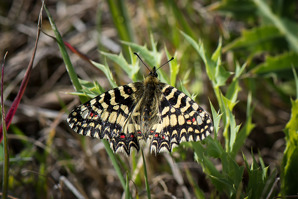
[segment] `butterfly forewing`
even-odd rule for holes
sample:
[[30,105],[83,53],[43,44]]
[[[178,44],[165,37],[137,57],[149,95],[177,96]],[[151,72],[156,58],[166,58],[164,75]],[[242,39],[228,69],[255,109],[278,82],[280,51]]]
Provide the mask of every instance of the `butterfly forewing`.
[[70,113],[67,120],[71,128],[76,132],[82,135],[104,139],[108,139],[112,148],[115,152],[122,150],[129,154],[131,146],[139,150],[139,146],[136,133],[139,129],[138,125],[131,120],[131,114],[135,107],[137,101],[133,98],[137,88],[135,82],[127,85],[116,88],[106,92],[89,101],[84,104],[77,107]]

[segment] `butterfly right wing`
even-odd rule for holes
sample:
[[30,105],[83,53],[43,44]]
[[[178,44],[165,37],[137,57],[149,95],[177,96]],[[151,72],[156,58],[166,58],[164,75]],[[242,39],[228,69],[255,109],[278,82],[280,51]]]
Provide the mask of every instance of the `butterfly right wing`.
[[151,140],[151,152],[155,152],[167,151],[171,152],[174,147],[178,145],[182,142],[191,141],[196,141],[203,140],[207,136],[213,131],[213,127],[211,119],[207,112],[203,110],[200,106],[189,97],[185,94],[177,89],[164,83],[161,89],[162,93],[160,100],[159,109],[159,113],[160,121],[154,126],[152,130]]
[[67,121],[72,129],[79,134],[102,139],[107,139],[110,143],[110,145],[114,152],[123,151],[129,154],[132,146],[138,150],[139,150],[139,145],[137,135],[137,133],[140,128],[137,123],[132,122],[132,117],[131,113],[135,113],[134,109],[137,103],[134,97],[135,93],[141,86],[140,81],[112,89],[106,92],[75,108],[69,115]]

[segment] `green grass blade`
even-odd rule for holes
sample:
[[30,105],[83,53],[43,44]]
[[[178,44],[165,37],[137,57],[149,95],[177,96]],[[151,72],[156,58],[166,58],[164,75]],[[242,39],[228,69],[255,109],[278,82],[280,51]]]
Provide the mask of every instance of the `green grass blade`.
[[132,197],[130,197],[129,182],[129,176],[127,171],[126,175],[126,179],[125,194],[125,199],[129,199]]
[[[58,44],[62,57],[66,66],[67,71],[72,82],[76,90],[76,91],[80,91],[82,88],[80,84],[78,79],[77,74],[76,74],[69,57],[65,46],[61,36],[52,18],[50,13],[47,8],[45,4],[44,7],[44,8],[47,14],[49,21],[54,32],[56,37],[56,40]],[[85,102],[88,101],[88,98],[84,96],[79,96],[81,102]]]
[[4,88],[3,90],[4,84],[4,70],[5,60],[7,55],[7,51],[4,56],[3,61],[1,68],[1,117],[2,127],[3,145],[3,151],[4,163],[3,167],[2,186],[2,198],[5,199],[7,198],[8,189],[9,165],[9,155],[8,151],[7,132],[6,123],[5,119],[4,100],[3,94]]
[[205,197],[204,192],[200,189],[198,185],[195,181],[193,177],[188,168],[185,168],[185,170],[186,176],[191,186],[193,187],[194,193],[197,199],[205,199]]
[[150,187],[148,181],[147,170],[146,163],[144,155],[143,150],[141,150],[143,160],[144,170],[144,175],[146,187],[147,194],[147,198],[150,199],[151,199]]
[[8,148],[7,135],[7,131],[5,122],[4,118],[5,115],[3,109],[4,108],[1,104],[2,114],[2,126],[3,138],[3,142],[4,162],[2,182],[2,198],[5,199],[7,198],[8,188],[8,181],[9,173],[8,175],[9,169],[9,157]]
[[109,143],[108,141],[103,139],[102,141],[109,156],[113,165],[120,180],[121,184],[124,190],[126,186],[126,183],[120,168],[117,162],[117,160],[115,156],[115,155],[110,147]]
[[[170,85],[174,86],[174,88],[176,84],[176,80],[179,70],[180,66],[177,62],[177,59],[172,60],[174,61],[169,62],[170,74]],[[171,57],[171,56],[167,49],[165,47],[165,51],[167,56],[168,61]],[[174,55],[173,57],[175,58],[176,56]]]
[[[126,41],[130,41],[130,42],[134,41],[133,31],[130,23],[130,19],[127,13],[126,7],[125,4],[126,1],[118,0],[107,0],[108,5],[110,10],[113,21],[116,28],[119,36],[121,40]],[[129,58],[129,51],[128,47],[123,45],[123,50],[125,57]]]
[[170,0],[166,1],[169,7],[171,7],[174,15],[177,21],[181,26],[183,31],[185,32],[193,38],[195,38],[195,33],[193,32],[193,28],[191,28],[191,27],[188,23],[188,22],[183,15],[177,3],[173,3],[171,0],[169,1]]

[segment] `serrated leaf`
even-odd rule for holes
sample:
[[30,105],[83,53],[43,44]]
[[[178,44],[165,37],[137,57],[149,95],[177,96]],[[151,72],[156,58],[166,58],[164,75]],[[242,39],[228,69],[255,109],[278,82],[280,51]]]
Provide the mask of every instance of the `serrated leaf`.
[[230,153],[233,149],[233,147],[235,143],[237,135],[241,125],[237,125],[236,122],[235,118],[231,112],[232,111],[227,112],[229,113],[230,127],[229,143],[229,151]]
[[241,181],[242,181],[243,171],[244,173],[244,167],[237,164],[234,159],[232,159],[229,153],[223,153],[221,159],[223,167],[223,173],[233,187],[229,190],[230,192],[229,194],[232,196],[236,194],[237,187],[239,186]]
[[212,184],[218,189],[216,190],[224,191],[225,187],[225,186],[229,186],[229,183],[222,180],[223,178],[222,174],[217,170],[215,166],[204,154],[204,149],[201,144],[202,143],[196,142],[198,143],[192,143],[193,148],[194,150],[195,160],[201,164],[203,168],[203,170],[208,176],[212,182]]
[[[135,51],[140,54],[147,66],[148,63],[148,67],[152,67],[153,68],[154,66],[158,68],[159,65],[160,67],[160,62],[163,54],[161,53],[156,50],[156,44],[153,39],[153,37],[151,38],[152,46],[153,44],[152,50],[147,50],[149,49],[145,46],[143,46],[133,43],[122,41],[123,44],[127,45],[133,49]],[[157,72],[159,76],[159,79],[163,82],[169,83],[167,76],[160,68]]]
[[220,121],[222,114],[217,113],[214,108],[211,102],[211,101],[209,102],[210,104],[213,120],[214,132],[215,134],[214,138],[217,139],[217,133],[218,133],[220,126],[219,128]]
[[225,153],[225,152],[221,144],[218,139],[212,139],[211,137],[207,137],[206,140],[208,147],[204,150],[206,150],[206,154],[211,157],[216,158],[221,158],[222,154]]
[[243,125],[243,126],[237,135],[235,142],[231,151],[231,154],[234,156],[236,156],[237,153],[243,145],[247,137],[255,126],[251,121],[251,117],[250,119],[246,121],[245,125]]
[[232,82],[229,86],[226,94],[226,98],[230,100],[235,103],[237,99],[239,91],[241,90],[241,87],[239,86],[239,82],[240,81],[236,80]]
[[[155,50],[151,51],[146,47],[148,46],[142,46],[134,43],[122,41],[120,42],[130,47],[135,51],[140,54],[145,61],[145,62],[149,64],[149,66],[153,67],[154,66],[158,66],[160,63],[162,57],[162,53],[160,53],[156,51]],[[155,49],[156,47],[152,48]],[[155,42],[154,45],[156,45]]]
[[[248,179],[249,179],[247,188],[248,198],[265,198],[265,196],[267,196],[269,192],[272,188],[272,182],[273,180],[276,176],[276,172],[271,173],[271,177],[268,176],[268,167],[259,166],[259,165],[256,160],[254,155],[252,154],[253,161],[250,167],[249,166],[247,162],[246,158],[243,154],[243,158],[245,162],[247,171],[248,173]],[[260,161],[262,162],[263,161],[260,157]]]
[[212,82],[214,87],[217,88],[221,86],[225,85],[226,80],[229,78],[230,74],[221,64],[220,53],[219,53],[221,49],[221,42],[219,42],[217,49],[213,54],[213,55],[212,59],[209,58],[206,53],[203,45],[201,41],[198,43],[185,33],[181,32],[181,33],[186,39],[195,49],[201,57],[206,67],[206,71],[209,78]]
[[[118,64],[128,75],[133,81],[136,81],[135,77],[139,70],[139,66],[136,63],[136,62],[132,64],[129,64],[123,56],[122,53],[120,55],[110,54],[112,53],[100,52],[109,59]],[[132,57],[132,61],[137,59],[133,59],[134,56],[135,58],[135,55],[130,57]]]
[[91,61],[94,66],[95,66],[103,72],[108,79],[108,80],[110,84],[113,88],[117,87],[117,85],[114,79],[113,78],[112,74],[107,64],[105,65],[92,61]]
[[260,74],[275,73],[278,75],[281,71],[289,70],[290,71],[292,67],[298,68],[298,54],[293,52],[287,52],[289,53],[284,53],[284,54],[272,57],[269,56],[267,57],[265,62],[255,67],[252,71],[252,73],[256,74]]
[[221,58],[222,43],[222,39],[220,37],[217,48],[213,54],[212,55],[211,59],[215,62],[218,60],[222,59]]
[[224,86],[227,80],[230,76],[231,75],[230,72],[226,71],[224,67],[219,63],[221,62],[217,62],[216,65],[216,76],[215,74],[216,80],[216,85],[217,87]]
[[277,37],[281,37],[282,35],[276,27],[272,26],[260,26],[262,27],[258,27],[248,30],[243,30],[242,35],[238,38],[223,48],[224,53],[225,52],[232,49],[247,47],[252,46],[259,45],[264,42],[272,39]]

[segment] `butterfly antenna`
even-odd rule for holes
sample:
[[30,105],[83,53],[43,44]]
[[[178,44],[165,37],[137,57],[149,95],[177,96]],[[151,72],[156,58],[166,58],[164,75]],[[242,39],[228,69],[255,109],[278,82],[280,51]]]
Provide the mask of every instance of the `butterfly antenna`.
[[171,59],[166,62],[156,69],[156,71],[161,68],[161,67],[165,65],[174,59],[174,57],[171,58]]
[[150,68],[145,64],[139,55],[135,52],[134,53],[139,59],[147,69],[151,72]]

